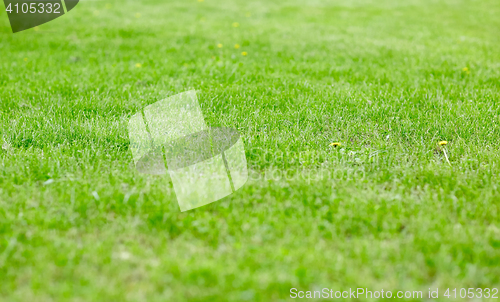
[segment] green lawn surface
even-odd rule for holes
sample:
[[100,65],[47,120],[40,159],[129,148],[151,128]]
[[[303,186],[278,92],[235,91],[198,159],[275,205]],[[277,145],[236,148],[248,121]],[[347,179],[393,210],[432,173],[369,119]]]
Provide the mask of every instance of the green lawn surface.
[[[307,290],[363,288],[386,291],[439,289],[440,301],[452,301],[442,296],[446,288],[500,288],[500,1],[426,0],[417,1],[321,0],[286,1],[198,0],[130,1],[83,1],[67,15],[33,29],[12,34],[3,4],[0,10],[0,301],[292,301],[289,289]],[[196,88],[203,113],[208,125],[237,128],[244,138],[251,177],[245,186],[231,196],[195,210],[181,213],[169,177],[140,174],[133,167],[127,128],[129,118],[151,103]]]

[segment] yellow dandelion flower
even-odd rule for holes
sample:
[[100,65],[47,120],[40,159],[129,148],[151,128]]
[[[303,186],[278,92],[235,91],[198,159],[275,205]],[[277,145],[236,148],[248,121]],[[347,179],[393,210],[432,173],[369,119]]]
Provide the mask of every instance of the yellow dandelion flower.
[[223,46],[224,45],[219,43],[217,46],[218,48],[222,48]]
[[26,58],[24,58],[24,61],[27,62],[29,60]]
[[[445,157],[447,163],[451,166],[451,163],[448,157],[448,155],[446,151],[446,148],[444,148],[440,151],[442,151]],[[438,144],[441,146],[445,146],[449,143],[446,141],[440,141]]]
[[240,24],[237,22],[235,22],[231,25],[236,28],[239,27]]
[[238,44],[236,44],[234,45],[235,49],[239,49],[240,47],[240,45]]
[[330,146],[337,147],[341,146],[341,143],[339,142],[333,142],[335,143],[331,143]]
[[135,18],[140,18],[142,16],[141,13],[136,13],[135,16]]
[[244,51],[245,52],[240,53],[244,56],[247,56],[248,54],[248,53]]
[[142,66],[142,64],[140,63],[136,63],[135,66],[137,68],[141,68]]
[[461,69],[463,70],[461,71],[467,72],[469,69],[467,67],[465,67]]

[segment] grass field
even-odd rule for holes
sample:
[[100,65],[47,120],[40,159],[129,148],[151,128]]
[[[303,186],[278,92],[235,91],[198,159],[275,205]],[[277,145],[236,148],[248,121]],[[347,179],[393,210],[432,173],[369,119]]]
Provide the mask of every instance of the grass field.
[[[290,287],[302,290],[365,288],[372,290],[423,290],[439,288],[441,300],[446,288],[499,288],[500,282],[500,2],[496,0],[325,1],[147,0],[141,1],[84,1],[65,16],[34,29],[12,35],[4,7],[0,6],[0,259],[0,301],[290,301]],[[235,194],[205,207],[181,213],[170,181],[165,177],[140,174],[133,169],[127,130],[128,119],[146,105],[190,89],[198,90],[202,110],[208,125],[238,128],[244,137],[252,179]],[[272,176],[287,170],[309,177],[287,178]],[[337,177],[317,178],[319,171],[335,171]],[[437,144],[442,140],[449,141],[445,148]]]

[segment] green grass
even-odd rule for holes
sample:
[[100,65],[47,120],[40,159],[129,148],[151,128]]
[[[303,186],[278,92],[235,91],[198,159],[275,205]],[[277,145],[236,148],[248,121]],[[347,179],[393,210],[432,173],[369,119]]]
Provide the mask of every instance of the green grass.
[[[347,1],[276,1],[173,1],[83,1],[67,15],[37,28],[12,35],[3,6],[0,16],[0,166],[0,301],[286,301],[291,287],[301,290],[365,288],[372,290],[419,290],[455,288],[500,287],[500,17],[500,1],[479,1]],[[136,173],[133,167],[127,132],[128,118],[148,104],[189,89],[197,89],[204,116],[210,126],[236,127],[244,136],[252,179],[241,190],[222,200],[196,210],[180,213],[172,186],[167,178]],[[292,170],[313,173],[327,170],[348,176],[331,179],[268,179],[261,173]],[[446,139],[451,168],[437,143]],[[283,162],[263,159],[285,153]],[[328,146],[331,142],[342,142],[340,149]]]

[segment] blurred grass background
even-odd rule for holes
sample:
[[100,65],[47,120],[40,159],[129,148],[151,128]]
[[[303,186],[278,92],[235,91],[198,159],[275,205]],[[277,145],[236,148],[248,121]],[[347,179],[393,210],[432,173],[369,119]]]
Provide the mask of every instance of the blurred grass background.
[[[363,288],[374,290],[424,290],[431,288],[498,288],[500,272],[499,176],[500,68],[500,3],[496,1],[329,1],[319,0],[297,1],[155,1],[83,1],[67,15],[33,29],[12,35],[4,8],[0,14],[0,274],[0,301],[288,301],[292,287],[304,290]],[[254,174],[263,173],[277,163],[263,160],[263,155],[285,154],[299,168],[314,171],[325,167],[334,171],[362,170],[361,176],[319,180],[254,178],[235,194],[207,206],[181,214],[172,186],[166,178],[139,174],[133,169],[127,131],[128,118],[148,104],[189,89],[197,89],[207,124],[237,128],[245,138],[249,166]],[[446,140],[451,167],[446,163],[439,141]],[[328,161],[315,160],[316,153],[327,154]],[[331,142],[341,142],[339,149],[328,146]],[[276,164],[283,172],[291,166]],[[300,158],[312,154],[312,161]]]

